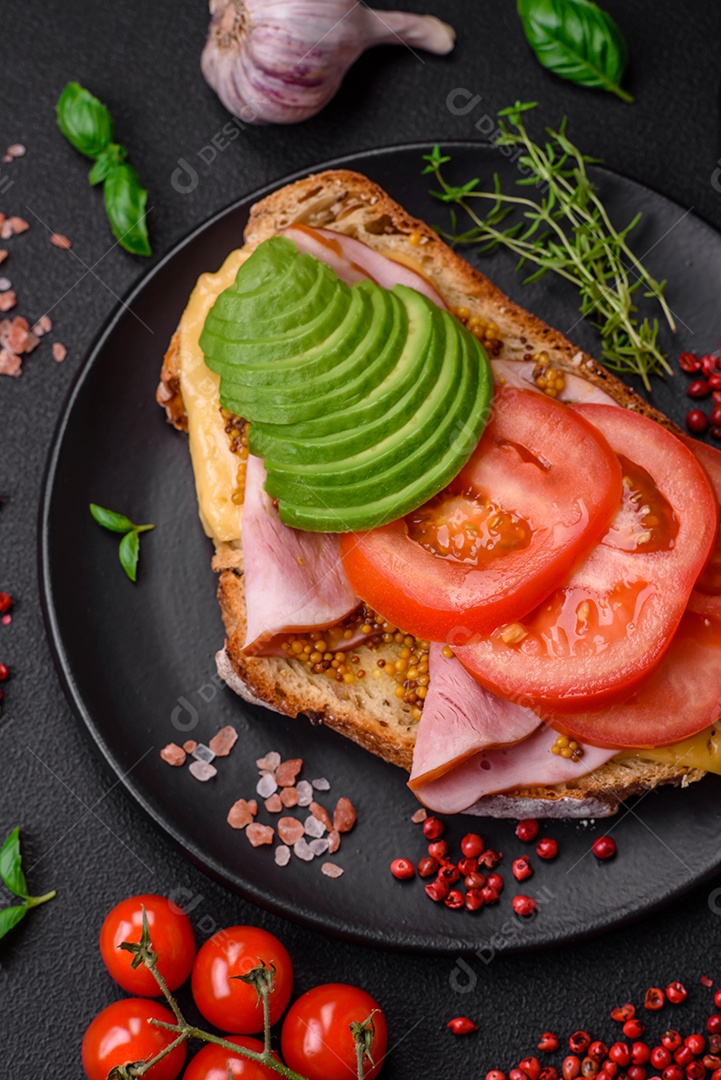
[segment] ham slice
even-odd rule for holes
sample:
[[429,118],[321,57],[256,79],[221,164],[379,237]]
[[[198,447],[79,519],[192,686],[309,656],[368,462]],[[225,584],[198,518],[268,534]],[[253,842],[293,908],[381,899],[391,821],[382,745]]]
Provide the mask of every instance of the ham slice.
[[[559,400],[573,404],[595,403],[617,405],[618,403],[599,387],[580,376],[564,371],[565,387],[558,397]],[[533,372],[536,366],[535,362],[503,359],[493,359],[491,365],[496,382],[503,380],[502,385],[514,386],[520,388],[540,390],[536,385],[533,378]]]
[[342,566],[337,535],[304,532],[290,528],[281,521],[276,508],[265,490],[265,469],[260,458],[248,455],[245,497],[243,509],[242,529],[247,625],[244,651],[248,656],[263,652],[276,635],[296,631],[325,628],[340,621],[356,608],[359,602],[348,581]]
[[568,783],[590,773],[618,754],[618,750],[599,748],[585,744],[583,757],[577,762],[553,754],[551,749],[558,735],[555,731],[542,726],[534,733],[518,745],[482,751],[449,772],[415,789],[415,793],[424,805],[436,813],[451,814],[469,810],[479,800],[486,796],[505,791],[548,786]]
[[500,698],[484,688],[469,675],[455,656],[448,658],[443,655],[443,646],[432,642],[429,657],[429,686],[417,732],[409,787],[418,789],[442,776],[479,752],[494,747],[517,743],[527,738],[542,723],[537,715],[522,705]]
[[389,290],[399,284],[410,287],[425,296],[442,309],[447,310],[445,302],[427,279],[409,267],[376,251],[357,239],[335,231],[301,225],[292,225],[284,230],[284,235],[293,241],[299,250],[312,255],[332,268],[339,278],[350,285],[362,280],[371,280]]

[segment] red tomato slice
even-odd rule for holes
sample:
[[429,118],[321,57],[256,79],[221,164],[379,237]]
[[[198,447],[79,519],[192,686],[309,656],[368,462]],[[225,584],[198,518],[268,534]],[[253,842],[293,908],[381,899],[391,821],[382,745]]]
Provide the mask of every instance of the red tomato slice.
[[543,394],[507,387],[496,392],[493,415],[475,452],[457,478],[441,494],[405,518],[373,531],[341,536],[343,566],[357,595],[390,622],[422,639],[461,644],[531,610],[565,578],[569,567],[604,534],[621,496],[621,470],[607,443],[585,418]]
[[576,713],[625,700],[656,669],[678,626],[696,580],[710,552],[717,531],[718,507],[707,477],[692,454],[678,438],[653,421],[619,407],[597,404],[571,407],[598,427],[620,458],[624,473],[624,491],[620,506],[607,533],[570,577],[527,617],[502,626],[475,644],[455,649],[459,659],[483,685],[505,697],[523,696],[542,712]]
[[[700,607],[705,596],[708,610],[713,614],[721,616],[721,522],[717,530],[715,542],[707,561],[696,582],[694,595]],[[721,503],[721,451],[686,436],[682,436],[683,442],[688,446],[704,469],[714,491],[717,503]]]
[[709,615],[704,602],[698,603],[699,594],[694,592],[671,643],[656,671],[627,701],[604,711],[579,713],[568,717],[544,717],[550,726],[583,742],[614,748],[639,748],[666,745],[695,735],[717,721],[721,715],[721,618]]

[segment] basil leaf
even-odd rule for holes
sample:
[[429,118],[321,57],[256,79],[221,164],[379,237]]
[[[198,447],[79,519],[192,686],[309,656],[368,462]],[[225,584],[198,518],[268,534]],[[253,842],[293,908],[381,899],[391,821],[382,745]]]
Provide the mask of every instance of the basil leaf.
[[542,66],[556,75],[582,86],[604,89],[615,94],[628,104],[634,100],[620,85],[628,60],[627,47],[621,32],[611,16],[589,0],[518,0],[518,8],[526,38]]
[[148,255],[152,254],[148,238],[145,210],[148,192],[141,186],[137,171],[126,163],[119,163],[110,170],[104,181],[104,195],[106,210],[113,233],[122,247],[133,254]]
[[15,926],[20,922],[27,912],[28,908],[25,906],[13,906],[0,910],[0,938],[4,937]]
[[78,151],[90,157],[97,157],[111,142],[113,135],[113,122],[109,111],[97,98],[76,82],[69,82],[63,91],[56,106],[58,124],[62,133]]
[[119,548],[119,558],[122,566],[130,580],[134,582],[137,580],[137,568],[139,556],[139,547],[140,541],[138,532],[134,531],[129,532],[122,538]]
[[127,150],[121,145],[117,143],[110,143],[98,156],[90,172],[89,177],[90,184],[94,186],[104,181],[115,166],[127,159]]
[[17,896],[26,899],[28,895],[26,879],[22,869],[22,859],[20,849],[20,830],[18,826],[8,836],[0,850],[0,877],[9,890]]
[[95,521],[103,527],[111,531],[121,533],[126,533],[136,528],[135,524],[128,518],[123,515],[102,507],[96,504],[90,503],[90,512]]

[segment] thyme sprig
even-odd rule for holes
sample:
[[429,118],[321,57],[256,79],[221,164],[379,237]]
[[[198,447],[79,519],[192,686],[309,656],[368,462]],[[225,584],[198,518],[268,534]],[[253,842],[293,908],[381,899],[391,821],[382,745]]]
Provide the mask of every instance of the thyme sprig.
[[[187,1022],[157,967],[157,955],[153,949],[146,912],[143,906],[141,936],[139,942],[124,941],[119,947],[133,955],[131,966],[135,968],[143,964],[153,976],[176,1020],[175,1025],[154,1019],[149,1022],[177,1036],[166,1047],[151,1059],[127,1063],[112,1069],[107,1080],[137,1080],[147,1074],[156,1064],[189,1039],[194,1038],[220,1047],[275,1071],[286,1080],[307,1080],[302,1075],[287,1067],[273,1055],[271,1047],[269,996],[272,990],[275,972],[274,965],[267,965],[262,961],[248,973],[237,978],[254,986],[263,1005],[264,1021],[263,1052],[256,1052],[196,1027]],[[373,1029],[372,1015],[361,1024],[351,1024],[351,1030],[356,1044],[357,1060],[357,1080],[364,1080],[366,1059],[370,1060],[370,1049]]]
[[[532,140],[522,116],[538,104],[518,102],[499,112],[499,133],[494,144],[516,149],[515,159],[522,174],[515,183],[520,186],[537,188],[539,197],[503,192],[499,175],[494,173],[493,190],[481,190],[479,177],[457,187],[447,182],[441,170],[452,159],[437,147],[426,156],[424,173],[433,175],[441,190],[431,190],[432,196],[452,206],[452,231],[437,230],[451,245],[474,244],[483,254],[502,246],[518,256],[517,270],[532,262],[537,268],[525,278],[526,284],[537,280],[550,271],[571,282],[579,291],[581,316],[589,319],[600,329],[602,345],[601,358],[614,371],[638,375],[650,391],[650,375],[673,372],[658,342],[659,320],[639,319],[634,298],[639,291],[657,302],[670,329],[675,332],[675,320],[664,295],[665,282],[655,280],[628,245],[628,237],[642,216],[640,212],[620,231],[613,225],[586,167],[599,161],[584,154],[567,138],[565,117],[558,130],[546,128],[548,139],[543,145]],[[468,229],[458,229],[456,207],[466,212],[473,223]],[[485,217],[475,209],[474,200],[484,200],[491,204]],[[513,224],[502,225],[513,214]]]

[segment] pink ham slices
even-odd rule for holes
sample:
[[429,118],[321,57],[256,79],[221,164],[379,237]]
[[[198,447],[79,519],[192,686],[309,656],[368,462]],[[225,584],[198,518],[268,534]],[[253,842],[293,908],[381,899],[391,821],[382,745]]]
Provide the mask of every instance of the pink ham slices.
[[467,673],[455,656],[444,657],[442,644],[432,643],[429,656],[429,686],[417,732],[409,787],[415,790],[445,774],[478,752],[492,747],[517,743],[527,738],[541,723],[539,717],[523,705],[499,697],[486,690]]
[[489,795],[528,788],[536,789],[572,782],[598,768],[617,754],[617,750],[585,746],[583,756],[578,763],[552,753],[552,747],[557,737],[557,733],[543,726],[528,738],[516,745],[487,750],[477,754],[438,778],[415,788],[415,794],[426,807],[436,813],[451,814],[467,811],[479,800]]
[[389,290],[398,284],[410,287],[425,296],[442,309],[447,310],[445,302],[427,279],[406,265],[384,255],[358,240],[339,232],[302,225],[290,225],[282,234],[292,240],[300,251],[310,254],[331,267],[340,279],[351,285],[359,281],[369,279]]
[[290,528],[282,523],[272,500],[264,490],[265,470],[261,460],[250,454],[247,465],[245,498],[243,510],[242,528],[247,624],[244,652],[249,655],[259,654],[272,647],[272,639],[283,633],[327,627],[340,621],[357,607],[358,603],[342,568],[337,535],[303,532]]

